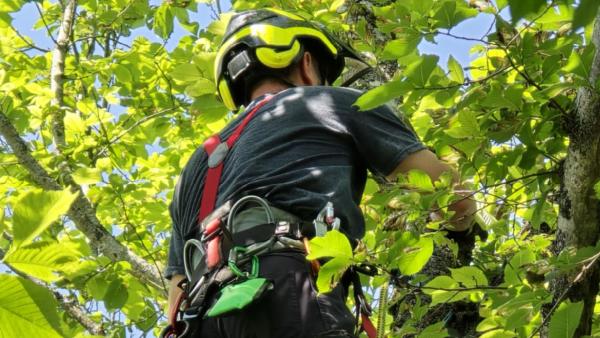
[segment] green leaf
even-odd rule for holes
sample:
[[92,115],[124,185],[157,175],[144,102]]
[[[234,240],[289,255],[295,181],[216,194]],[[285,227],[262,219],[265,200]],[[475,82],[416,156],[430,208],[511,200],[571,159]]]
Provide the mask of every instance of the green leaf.
[[362,111],[375,108],[395,98],[403,95],[413,87],[406,81],[400,80],[394,80],[396,81],[391,81],[368,91],[358,98],[355,104]]
[[593,56],[595,49],[593,45],[588,45],[582,52],[577,50],[573,50],[570,55],[567,63],[561,70],[565,73],[572,73],[577,75],[583,79],[587,81],[589,79],[591,63],[591,59]]
[[188,63],[184,63],[178,65],[169,73],[172,78],[177,81],[188,82],[194,82],[200,80],[205,80],[204,76],[198,68],[194,64]]
[[434,187],[430,176],[425,172],[421,170],[417,169],[409,170],[408,177],[408,183],[414,188],[428,192],[434,191]]
[[463,69],[462,67],[454,57],[450,56],[449,57],[448,62],[449,78],[453,81],[460,84],[464,83],[464,74]]
[[24,0],[4,0],[0,2],[0,12],[14,12],[18,11],[25,2]]
[[341,276],[347,269],[350,265],[351,261],[346,258],[337,257],[328,261],[320,267],[316,283],[319,293],[325,293],[330,291],[337,283],[341,277]]
[[600,199],[600,181],[599,181],[594,185],[594,189],[596,196],[597,199]]
[[81,167],[74,171],[72,175],[75,182],[81,185],[88,184],[95,184],[101,181],[102,177],[101,178],[102,170],[95,168]]
[[435,55],[424,55],[420,57],[420,58],[408,65],[404,72],[404,74],[407,78],[415,87],[420,88],[425,87],[431,75],[437,64],[439,57]]
[[449,302],[453,302],[461,300],[468,296],[469,293],[457,290],[448,290],[451,289],[456,289],[461,288],[457,281],[448,276],[438,276],[425,285],[423,292],[431,296],[432,300],[431,305],[432,306],[443,303]]
[[507,317],[505,329],[510,330],[515,330],[525,325],[530,321],[532,313],[532,309],[522,308],[518,308]]
[[430,325],[421,331],[419,335],[418,334],[418,338],[444,338],[449,337],[448,331],[445,327],[446,323],[444,321],[440,321],[440,322]]
[[446,130],[446,133],[452,137],[457,138],[462,138],[477,137],[481,135],[479,124],[477,120],[476,115],[472,111],[466,110],[461,110],[455,118],[451,122],[451,126],[449,130]]
[[481,335],[480,338],[514,338],[518,337],[516,333],[509,331],[500,329],[498,330],[493,330],[489,332],[487,332]]
[[520,308],[535,308],[540,306],[544,303],[547,302],[549,297],[552,297],[544,290],[538,290],[531,292],[524,292],[510,298],[503,304],[497,307],[498,310],[503,312],[512,310]]
[[36,237],[46,230],[60,216],[66,213],[77,196],[77,193],[71,193],[68,188],[62,191],[30,191],[18,200],[14,208],[13,223],[13,232],[14,237],[12,250],[29,243]]
[[128,291],[127,289],[120,279],[114,279],[109,285],[105,295],[104,296],[104,302],[107,310],[111,311],[119,309],[127,302],[128,296]]
[[85,286],[88,291],[93,298],[97,300],[103,300],[105,296],[108,289],[109,283],[103,275],[98,275],[88,280]]
[[543,7],[547,4],[546,0],[528,0],[524,1],[522,0],[508,0],[511,15],[513,24],[516,24],[520,19],[525,17],[530,14],[536,13]]
[[130,70],[125,66],[121,64],[116,64],[113,66],[113,70],[116,78],[119,83],[124,84],[131,84],[132,80],[132,75]]
[[523,249],[518,252],[512,257],[510,261],[510,265],[514,268],[517,268],[527,264],[529,264],[535,261],[536,257],[534,252],[528,249]]
[[42,337],[47,338],[62,337],[56,302],[53,296],[44,288],[19,277],[4,274],[0,274],[0,316],[0,337]]
[[9,252],[4,259],[4,262],[8,263],[17,270],[44,281],[49,282],[58,280],[60,278],[53,272],[60,271],[65,267],[67,263],[77,260],[80,256],[72,244],[66,241],[60,243],[40,242],[34,243]]
[[568,338],[572,337],[579,323],[580,317],[582,313],[584,304],[583,301],[572,303],[567,300],[561,304],[552,316],[549,326],[549,338]]
[[428,131],[434,127],[435,127],[435,123],[429,114],[425,111],[419,110],[411,116],[411,124],[417,133],[421,138],[425,137]]
[[600,1],[594,0],[581,0],[575,11],[573,16],[572,27],[573,30],[577,30],[579,28],[584,27],[591,23],[594,19],[598,11],[598,6],[600,6]]
[[221,102],[217,100],[214,94],[208,94],[196,98],[191,106],[191,111],[198,116],[200,124],[204,124],[212,123],[223,118],[227,114],[228,110]]
[[332,230],[327,232],[324,236],[317,236],[310,240],[310,253],[307,257],[307,259],[312,260],[321,258],[334,257],[343,258],[349,260],[353,258],[352,248],[348,239],[344,234],[336,230]]
[[193,83],[186,87],[185,92],[188,96],[193,97],[199,97],[203,95],[208,94],[214,95],[216,88],[213,82],[207,79],[202,78],[197,80]]
[[455,269],[450,269],[452,278],[466,287],[474,287],[487,286],[488,282],[486,277],[484,273],[478,268],[473,266],[468,266]]
[[417,273],[422,270],[432,255],[434,246],[432,237],[421,237],[416,243],[403,246],[395,263],[403,275],[412,275]]
[[470,17],[472,17],[478,14],[478,11],[475,9],[467,6],[466,2],[462,1],[456,1],[452,0],[444,2],[434,15],[434,17],[437,21],[437,27],[442,28],[451,28],[460,22]]
[[418,32],[410,31],[398,34],[395,39],[387,42],[384,48],[382,56],[382,60],[396,59],[409,54],[416,51],[417,47],[420,42],[422,38]]
[[477,332],[481,332],[490,331],[496,328],[503,327],[505,324],[505,319],[501,317],[494,315],[491,316],[486,318],[485,318],[477,325],[476,330]]
[[165,2],[159,6],[154,15],[154,22],[153,29],[156,34],[163,39],[167,39],[171,34],[173,30],[173,23],[174,17],[170,7],[167,2]]

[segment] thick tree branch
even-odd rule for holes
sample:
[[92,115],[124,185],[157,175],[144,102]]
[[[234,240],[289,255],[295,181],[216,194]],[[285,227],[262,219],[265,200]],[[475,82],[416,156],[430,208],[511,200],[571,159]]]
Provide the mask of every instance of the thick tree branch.
[[[600,221],[597,211],[598,204],[594,197],[593,185],[600,177],[600,130],[600,97],[595,89],[585,86],[578,89],[575,105],[575,111],[567,119],[566,126],[570,141],[567,157],[565,161],[564,184],[566,196],[569,201],[569,208],[563,208],[559,222],[559,228],[575,237],[567,240],[567,245],[574,245],[578,247],[594,245],[598,237],[598,225]],[[589,79],[590,84],[596,84],[600,77],[600,24],[600,15],[597,15],[592,37],[592,42],[597,48],[592,62]]]
[[[66,297],[57,290],[48,284],[22,272],[5,262],[3,264],[5,265],[12,271],[19,276],[32,282],[50,291],[59,304],[69,316],[78,322],[92,335],[100,335],[102,336],[106,334],[101,324],[93,321],[92,319],[88,317],[87,312],[82,306],[78,304],[77,300],[70,297]],[[0,248],[0,261],[5,256],[5,252]]]
[[[557,253],[568,247],[580,248],[595,245],[600,233],[600,204],[595,197],[593,186],[600,178],[600,113],[600,98],[595,87],[600,77],[600,32],[600,12],[597,12],[591,41],[596,47],[588,80],[591,86],[583,86],[578,89],[574,111],[566,115],[564,124],[569,136],[569,145],[564,166],[564,173],[562,179],[559,215],[558,220],[558,231],[554,245],[553,251]],[[567,295],[572,302],[583,301],[584,307],[579,324],[573,336],[579,337],[590,334],[594,312],[595,300],[599,290],[600,270],[597,265],[592,265],[584,278],[578,278],[569,283],[569,277],[557,278],[552,284],[554,296],[553,309]],[[551,314],[552,308],[544,314],[546,318]]]
[[[90,241],[91,247],[114,261],[128,261],[131,265],[131,271],[134,276],[160,290],[167,291],[162,288],[163,282],[157,269],[145,260],[138,256],[120,242],[107,231],[97,218],[94,209],[89,201],[85,196],[78,185],[72,185],[72,189],[79,192],[68,213],[69,218],[74,222],[76,226]],[[0,112],[0,133],[9,145],[20,163],[29,173],[34,181],[45,190],[60,190],[64,188],[54,179],[48,173],[31,154],[25,142],[19,135],[7,116]]]
[[64,118],[64,90],[63,86],[64,78],[65,60],[67,52],[69,48],[71,33],[75,18],[75,13],[77,2],[76,0],[69,0],[64,9],[63,16],[55,46],[52,56],[52,61],[50,79],[51,90],[54,95],[51,104],[55,109],[52,124],[52,131],[55,143],[58,149],[62,149],[65,145]]

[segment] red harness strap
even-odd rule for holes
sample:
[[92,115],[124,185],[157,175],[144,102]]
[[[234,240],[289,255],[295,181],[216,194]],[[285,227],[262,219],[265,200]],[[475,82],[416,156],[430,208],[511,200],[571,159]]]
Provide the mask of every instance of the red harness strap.
[[369,317],[366,313],[361,313],[362,325],[361,323],[362,328],[365,332],[369,338],[376,338],[377,336],[377,331]]
[[[225,142],[221,142],[219,135],[214,135],[207,139],[204,144],[204,148],[208,156],[208,170],[205,179],[204,188],[201,200],[200,209],[198,216],[199,223],[211,213],[215,208],[219,186],[224,164],[224,160],[228,152],[239,138],[243,130],[259,109],[270,100],[272,96],[267,96],[262,100],[249,112],[238,126]],[[219,231],[221,226],[220,219],[215,219],[204,230],[204,237],[212,237],[208,242],[206,260],[208,270],[216,267],[222,260],[220,256],[221,236],[212,235]]]
[[227,153],[234,145],[239,138],[243,130],[248,123],[259,109],[270,100],[272,96],[268,96],[256,104],[256,105],[246,116],[234,131],[224,143],[221,142],[219,135],[214,135],[208,138],[204,144],[204,148],[208,155],[209,159],[209,167],[206,175],[204,188],[201,200],[200,210],[198,218],[200,222],[214,210],[217,198],[218,190],[220,179],[222,173],[224,160]]

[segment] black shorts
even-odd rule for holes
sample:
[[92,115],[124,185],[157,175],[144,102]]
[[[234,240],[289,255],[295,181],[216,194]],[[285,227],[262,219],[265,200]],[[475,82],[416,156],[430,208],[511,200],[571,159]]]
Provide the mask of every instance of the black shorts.
[[273,253],[260,257],[260,271],[259,275],[273,281],[274,289],[268,291],[263,297],[240,312],[231,315],[205,319],[198,323],[193,323],[191,327],[196,327],[195,333],[190,337],[215,338],[284,338],[355,337],[356,320],[346,305],[346,290],[340,285],[331,292],[318,295],[310,271],[310,265],[302,254],[286,252],[287,253]]

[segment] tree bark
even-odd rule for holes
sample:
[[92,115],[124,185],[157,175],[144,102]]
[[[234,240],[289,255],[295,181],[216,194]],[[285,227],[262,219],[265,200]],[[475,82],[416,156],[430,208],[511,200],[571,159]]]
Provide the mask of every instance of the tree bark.
[[61,23],[55,47],[52,54],[52,59],[50,79],[50,83],[51,91],[55,94],[50,104],[56,109],[53,111],[52,130],[54,140],[58,149],[62,149],[66,145],[64,127],[64,90],[63,86],[64,78],[65,61],[70,42],[69,38],[74,24],[77,0],[69,0],[65,6]]
[[[589,86],[582,87],[578,90],[575,104],[575,110],[565,117],[565,126],[569,135],[570,142],[564,165],[563,179],[561,188],[560,209],[558,221],[558,230],[553,250],[557,253],[569,247],[580,248],[595,245],[599,237],[600,227],[600,207],[599,202],[595,197],[593,186],[600,178],[600,98],[597,93],[596,83],[600,77],[600,11],[596,17],[591,42],[597,47],[592,63],[589,78]],[[582,279],[574,283],[574,277],[577,273],[557,279],[553,284],[554,302],[561,301],[560,296],[568,290],[566,294],[572,302],[584,301],[584,308],[579,325],[575,333],[575,338],[590,334],[594,307],[600,279],[600,275],[597,266],[591,266]]]

